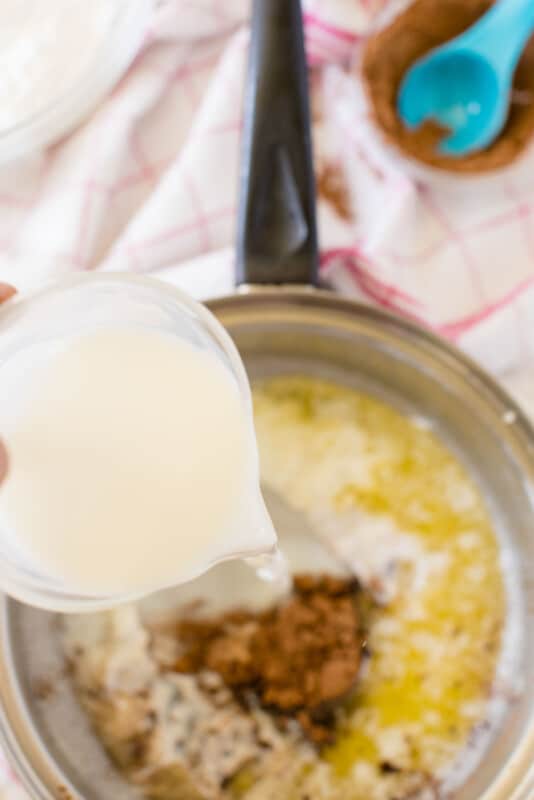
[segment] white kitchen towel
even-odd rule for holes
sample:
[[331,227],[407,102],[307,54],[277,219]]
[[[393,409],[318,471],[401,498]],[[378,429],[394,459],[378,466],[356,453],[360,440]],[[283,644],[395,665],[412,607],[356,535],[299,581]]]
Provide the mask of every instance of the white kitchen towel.
[[[0,278],[24,290],[74,270],[130,271],[160,276],[202,299],[232,290],[241,108],[248,35],[248,0],[159,0],[143,48],[123,80],[82,126],[44,153],[0,169]],[[361,43],[388,0],[305,0],[305,23],[312,95],[322,274],[338,290],[414,318],[457,343],[504,380],[534,414],[534,169],[528,156],[520,170],[488,181],[475,179],[464,190],[416,177],[380,143],[370,120],[358,85],[357,64]],[[21,798],[23,793],[7,766],[0,774],[0,797]]]
[[[157,3],[144,46],[129,72],[105,102],[72,135],[44,153],[0,170],[0,277],[24,289],[71,270],[129,270],[164,276],[201,298],[231,289],[242,90],[248,36],[246,0],[168,0]],[[355,66],[360,45],[386,0],[308,0],[305,7],[306,35],[311,68],[323,275],[338,289],[408,315],[455,341],[534,402],[534,225],[534,170],[528,167],[487,184],[475,179],[467,192],[417,180],[380,143],[362,103]]]

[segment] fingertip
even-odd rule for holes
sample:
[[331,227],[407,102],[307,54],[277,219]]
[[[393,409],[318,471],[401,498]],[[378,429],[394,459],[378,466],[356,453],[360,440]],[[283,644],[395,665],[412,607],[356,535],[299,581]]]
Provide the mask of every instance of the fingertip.
[[16,289],[11,285],[7,283],[0,282],[0,303],[6,302],[8,300],[16,294]]

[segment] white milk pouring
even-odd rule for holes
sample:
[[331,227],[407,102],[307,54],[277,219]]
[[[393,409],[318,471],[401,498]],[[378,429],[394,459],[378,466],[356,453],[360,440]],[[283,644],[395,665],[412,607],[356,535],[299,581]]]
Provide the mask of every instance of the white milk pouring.
[[31,368],[32,350],[15,366],[24,377],[24,403],[15,397],[0,431],[9,455],[9,471],[0,491],[0,525],[7,533],[18,556],[37,571],[59,581],[79,593],[93,595],[147,592],[192,579],[223,558],[261,554],[273,549],[277,540],[260,495],[257,452],[253,428],[233,375],[215,355],[178,338],[150,330],[108,329],[78,337],[59,348],[43,366]]

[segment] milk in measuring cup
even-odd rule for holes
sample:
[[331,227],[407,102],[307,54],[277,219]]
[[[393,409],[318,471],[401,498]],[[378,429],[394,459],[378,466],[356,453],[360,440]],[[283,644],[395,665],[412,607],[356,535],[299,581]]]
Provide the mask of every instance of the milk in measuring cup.
[[24,376],[24,390],[2,422],[1,434],[9,455],[9,471],[0,491],[0,524],[20,558],[37,570],[83,594],[139,594],[189,580],[223,558],[267,552],[276,545],[276,536],[260,495],[256,445],[250,414],[245,411],[237,382],[228,368],[210,350],[202,350],[187,341],[157,331],[116,328],[81,335],[64,344],[44,363],[32,368],[32,347],[15,365]]

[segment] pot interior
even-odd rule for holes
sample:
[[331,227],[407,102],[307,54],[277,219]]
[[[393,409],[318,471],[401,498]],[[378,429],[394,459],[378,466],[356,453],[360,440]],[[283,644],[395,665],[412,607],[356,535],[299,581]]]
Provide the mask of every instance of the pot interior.
[[[484,798],[528,800],[534,787],[534,581],[528,575],[534,564],[534,440],[532,430],[514,405],[478,369],[432,337],[395,318],[319,292],[267,290],[215,302],[212,307],[236,341],[252,380],[267,376],[298,373],[325,378],[375,394],[403,412],[426,420],[466,465],[480,488],[490,511],[508,569],[508,596],[517,624],[508,627],[508,648],[518,676],[516,692],[502,725],[482,763],[455,797],[459,800],[478,800]],[[2,618],[3,654],[1,685],[7,743],[18,768],[36,797],[80,797],[86,800],[129,800],[139,794],[122,780],[108,760],[75,699],[65,670],[57,635],[57,619],[51,614],[22,606],[14,601],[4,601]],[[54,691],[39,693],[38,688],[51,684]]]

